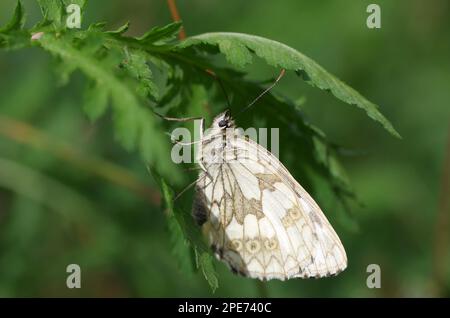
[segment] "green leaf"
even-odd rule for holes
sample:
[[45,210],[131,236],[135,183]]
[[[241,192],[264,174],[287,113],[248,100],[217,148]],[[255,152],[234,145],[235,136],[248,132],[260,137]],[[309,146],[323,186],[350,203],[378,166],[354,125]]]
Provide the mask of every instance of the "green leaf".
[[[287,130],[292,142],[299,146],[300,148],[305,150],[300,153],[304,154],[305,158],[296,160],[303,160],[306,166],[310,166],[318,174],[325,178],[338,199],[342,200],[344,196],[345,198],[354,199],[353,190],[343,168],[336,165],[335,162],[339,162],[337,154],[334,148],[327,139],[325,134],[317,127],[306,121],[294,102],[272,91],[266,94],[259,107],[264,108],[265,116],[270,119],[271,123],[274,127],[283,127]],[[236,93],[234,103],[238,105],[246,104],[248,100],[259,94],[265,88],[258,84],[250,82],[241,79],[236,81],[228,81],[227,83],[233,90]],[[222,78],[227,79],[231,78],[230,74],[220,71],[216,71]]]
[[37,0],[41,10],[43,16],[46,21],[50,21],[56,29],[64,28],[66,24],[66,20],[67,14],[66,10],[69,5],[74,4],[79,5],[81,10],[81,19],[83,16],[84,9],[87,4],[88,0]]
[[109,95],[108,90],[102,89],[98,82],[91,82],[85,90],[83,108],[86,113],[93,122],[102,116],[106,110],[108,105]]
[[229,62],[238,67],[242,67],[252,62],[252,53],[263,59],[270,65],[276,67],[294,71],[301,75],[307,83],[322,90],[329,91],[337,98],[344,102],[358,107],[364,110],[369,117],[378,122],[388,131],[396,137],[401,137],[389,121],[378,111],[378,106],[366,99],[356,91],[328,72],[314,61],[296,50],[282,43],[261,37],[246,34],[236,33],[207,33],[189,38],[181,43],[178,47],[183,48],[194,46],[200,47],[205,44],[208,45],[218,46],[220,52],[224,54]]
[[8,23],[4,26],[0,28],[0,48],[9,50],[21,48],[30,45],[30,35],[29,31],[22,29],[25,22],[25,15],[23,6],[21,2],[22,1],[18,1],[12,17]]
[[30,44],[30,38],[31,36],[29,32],[24,30],[19,30],[15,31],[11,31],[7,33],[0,33],[0,48],[2,49],[11,50],[18,49],[29,46]]
[[195,251],[197,267],[201,269],[204,276],[211,288],[213,292],[213,294],[218,287],[219,288],[217,275],[213,264],[213,258],[209,253],[205,252],[199,251],[196,249]]
[[138,50],[133,50],[129,52],[127,48],[125,48],[125,60],[122,65],[130,74],[133,77],[139,82],[138,93],[142,96],[146,98],[150,98],[156,101],[159,96],[159,92],[157,86],[153,83],[152,73],[147,62],[147,55],[144,51]]
[[63,5],[61,0],[37,0],[39,5],[41,9],[42,14],[45,20],[50,21],[56,26],[60,26],[62,21],[63,9]]
[[167,218],[168,228],[170,236],[170,241],[172,250],[172,254],[175,256],[178,261],[179,266],[181,270],[187,273],[193,273],[194,271],[193,265],[191,259],[192,250],[184,237],[184,234],[181,227],[179,223],[174,215],[169,215]]
[[85,31],[83,36],[72,38],[70,34],[55,35],[47,33],[36,42],[45,49],[61,59],[70,70],[76,68],[80,70],[89,78],[97,83],[98,92],[93,97],[94,101],[98,100],[100,104],[95,106],[88,104],[85,108],[91,118],[99,117],[104,111],[106,96],[111,96],[116,137],[127,150],[133,150],[139,144],[142,156],[145,160],[149,159],[151,163],[156,165],[161,173],[166,176],[171,176],[172,180],[179,180],[181,176],[170,159],[169,140],[158,123],[156,117],[152,115],[150,111],[141,105],[140,97],[136,92],[135,84],[118,76],[113,70],[119,70],[119,66],[122,61],[122,53],[114,50],[106,51],[104,45],[105,37],[100,33]]
[[162,27],[155,27],[153,28],[142,36],[135,39],[143,44],[147,44],[152,43],[165,41],[167,42],[175,38],[178,34],[181,28],[182,24],[181,22],[174,22]]
[[108,31],[106,32],[107,34],[116,35],[121,35],[127,31],[128,31],[130,24],[130,22],[127,22],[127,23],[116,30],[112,31]]
[[106,26],[106,22],[97,22],[90,25],[89,24],[88,31],[95,32],[101,32],[103,31],[105,26]]
[[[70,64],[68,64],[64,61],[60,59],[55,59],[53,63],[53,72],[55,75],[57,79],[57,85],[64,86],[68,84],[71,76],[76,69],[76,65]],[[86,89],[90,87],[88,85]]]
[[[139,150],[144,161],[154,163],[158,167],[160,171],[165,173],[165,175],[171,175],[174,177],[177,173],[175,168],[171,164],[170,154],[167,148],[168,143],[167,138],[162,132],[162,128],[156,123],[155,116],[150,110],[141,107],[138,112],[138,118],[136,122],[139,128]],[[155,131],[156,126],[159,130]],[[168,173],[170,170],[172,173]]]
[[[169,229],[173,231],[172,235],[178,240],[183,240],[187,239],[190,246],[194,249],[196,264],[197,268],[201,270],[204,276],[211,288],[213,292],[218,288],[218,281],[216,272],[214,267],[213,258],[209,252],[209,250],[200,238],[201,234],[198,226],[194,225],[190,216],[191,223],[186,221],[181,210],[174,206],[174,192],[163,178],[157,173],[155,169],[150,168],[150,171],[158,184],[160,186],[165,205],[168,211],[169,222]],[[177,254],[185,256],[183,262],[187,262],[187,253]],[[176,225],[170,224],[176,220]],[[176,245],[180,245],[179,241]]]
[[152,173],[158,180],[158,184],[160,185],[165,204],[167,211],[167,216],[168,228],[170,232],[170,235],[172,247],[172,252],[177,258],[181,268],[192,272],[193,268],[191,266],[192,264],[190,259],[191,257],[191,248],[189,244],[185,238],[182,227],[177,219],[176,215],[180,211],[176,211],[173,204],[174,192],[168,185],[163,178],[161,178],[154,170]]
[[0,28],[0,33],[5,33],[9,32],[13,30],[21,30],[25,23],[25,15],[23,7],[21,1],[18,1],[12,18],[11,19],[6,25]]

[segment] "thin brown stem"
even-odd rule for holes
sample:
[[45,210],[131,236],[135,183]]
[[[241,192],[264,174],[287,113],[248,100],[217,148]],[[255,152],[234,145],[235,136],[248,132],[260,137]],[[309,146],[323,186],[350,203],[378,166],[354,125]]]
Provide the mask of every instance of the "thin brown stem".
[[444,159],[439,204],[439,209],[436,218],[433,257],[433,277],[434,283],[433,285],[436,296],[443,296],[444,290],[446,290],[446,272],[448,268],[448,255],[450,234],[449,236],[450,228],[450,124],[449,127],[449,131],[447,141],[446,151]]
[[[181,21],[181,18],[177,8],[175,0],[167,0],[167,1],[172,18],[173,21]],[[179,39],[183,41],[186,37],[186,33],[183,25],[179,33]],[[207,103],[203,105],[203,106],[205,113],[211,115],[211,112],[208,103]],[[215,76],[215,72],[209,69],[204,69],[207,73],[213,76]],[[221,89],[224,90],[223,85],[218,77],[214,77],[219,81],[219,85],[221,85]],[[229,105],[231,105],[229,103],[228,96],[226,97]]]
[[153,204],[157,205],[160,201],[160,196],[158,192],[144,184],[127,170],[108,161],[91,157],[76,149],[67,143],[63,142],[28,124],[0,114],[0,134],[14,141],[36,148],[44,150],[65,161],[92,174],[97,175],[115,184],[126,188],[143,197]]
[[[175,0],[167,0],[170,12],[171,12],[172,20],[175,22],[181,21],[181,20],[177,7]],[[184,40],[186,38],[186,34],[184,28],[184,26],[183,25],[179,33],[179,38],[180,40]]]

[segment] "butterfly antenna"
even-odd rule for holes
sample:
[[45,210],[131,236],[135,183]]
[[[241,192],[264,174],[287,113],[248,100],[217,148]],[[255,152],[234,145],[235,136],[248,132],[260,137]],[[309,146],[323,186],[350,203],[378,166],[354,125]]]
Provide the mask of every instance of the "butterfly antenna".
[[239,114],[240,114],[247,110],[251,107],[261,98],[273,88],[281,79],[285,74],[285,69],[282,69],[280,73],[274,82],[259,95],[248,105],[239,112]]
[[181,118],[171,117],[167,117],[157,112],[152,109],[151,110],[152,112],[159,117],[165,120],[169,121],[180,122],[184,122],[196,120],[200,120],[204,118],[200,117],[191,117]]
[[[229,108],[231,109],[231,104],[227,93],[225,89],[225,87],[221,79],[217,75],[215,72],[210,69],[205,69],[206,73],[213,77],[218,83],[222,92],[225,96],[228,107]],[[181,118],[167,117],[153,110],[152,111],[153,113],[159,117],[163,119],[168,121],[183,122],[191,121],[200,119],[204,119],[201,117],[193,117]]]
[[231,109],[231,104],[227,93],[225,89],[225,87],[221,79],[217,75],[215,72],[210,69],[206,69],[205,71],[215,79],[218,83],[226,99],[228,107],[229,108]]

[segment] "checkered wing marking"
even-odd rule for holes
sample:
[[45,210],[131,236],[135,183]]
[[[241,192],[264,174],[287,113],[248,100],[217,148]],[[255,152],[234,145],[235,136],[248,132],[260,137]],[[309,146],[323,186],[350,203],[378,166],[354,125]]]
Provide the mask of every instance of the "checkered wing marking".
[[204,215],[203,228],[217,257],[222,260],[234,271],[242,275],[263,280],[278,279],[282,280],[297,277],[323,277],[337,274],[346,268],[347,262],[345,251],[337,235],[319,207],[307,192],[301,187],[277,158],[258,144],[243,138],[238,138],[229,142],[227,147],[222,150],[223,162],[207,166],[209,177],[200,178],[197,187],[197,193],[194,205],[194,215]]

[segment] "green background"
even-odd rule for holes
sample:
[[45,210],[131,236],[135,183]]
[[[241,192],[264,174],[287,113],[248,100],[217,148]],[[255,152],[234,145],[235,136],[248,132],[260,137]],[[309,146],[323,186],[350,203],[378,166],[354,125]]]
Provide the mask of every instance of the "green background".
[[[59,85],[52,60],[45,52],[36,48],[0,53],[0,198],[0,296],[105,296],[174,297],[199,296],[362,297],[450,296],[449,245],[449,211],[442,208],[450,193],[450,188],[444,186],[444,165],[449,142],[450,96],[450,2],[445,0],[376,1],[381,7],[382,29],[373,30],[366,28],[366,6],[374,1],[334,0],[325,1],[187,0],[177,2],[188,36],[217,30],[255,34],[282,42],[307,55],[381,107],[382,113],[390,119],[404,139],[400,140],[392,137],[358,110],[334,99],[331,95],[305,85],[292,75],[287,75],[276,89],[294,99],[305,98],[302,110],[310,121],[321,128],[332,141],[344,147],[342,159],[360,203],[347,212],[338,211],[336,200],[318,180],[313,193],[343,241],[349,260],[348,269],[335,278],[316,280],[295,280],[263,284],[232,275],[223,264],[216,262],[220,287],[213,295],[201,273],[192,272],[173,255],[164,214],[158,202],[158,188],[137,153],[127,153],[115,142],[109,116],[92,125],[81,110],[83,77],[76,73],[67,86]],[[84,24],[105,20],[111,30],[131,20],[130,35],[139,35],[154,26],[170,23],[171,17],[165,1],[153,0],[89,1]],[[66,266],[73,262],[82,267],[82,289],[69,291],[66,286]],[[380,289],[368,289],[366,267],[370,264],[380,264],[382,285]],[[245,69],[250,78],[265,79],[275,76],[277,71],[262,64],[257,63]],[[41,19],[36,1],[24,0],[29,27]],[[15,6],[15,0],[3,0],[0,4],[0,26],[7,22]],[[280,127],[281,147],[294,157],[297,150]],[[296,177],[296,166],[291,164],[287,167]]]

